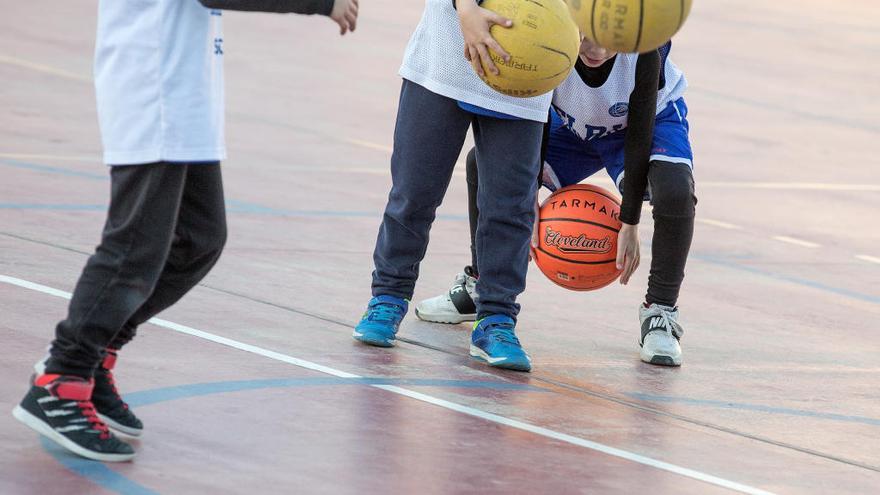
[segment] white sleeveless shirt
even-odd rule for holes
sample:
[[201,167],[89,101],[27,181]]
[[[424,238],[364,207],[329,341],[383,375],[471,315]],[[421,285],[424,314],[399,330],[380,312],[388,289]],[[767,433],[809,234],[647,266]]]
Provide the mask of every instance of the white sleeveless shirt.
[[141,164],[162,161],[178,162],[217,161],[225,159],[223,100],[223,42],[220,11],[207,10],[196,0],[100,0],[95,60],[95,84],[105,163],[112,165]]
[[531,98],[517,98],[504,95],[492,89],[479,78],[468,61],[464,57],[464,43],[457,16],[451,0],[426,0],[426,7],[420,22],[410,39],[399,74],[404,78],[440,95],[487,109],[538,122],[546,122],[551,97],[551,93]]
[[[618,53],[606,82],[599,89],[587,86],[575,69],[553,93],[553,106],[568,128],[577,134],[583,140],[601,139],[625,128],[628,122],[628,110],[629,98],[635,87],[635,77],[638,54]],[[687,87],[687,82],[682,71],[675,66],[667,57],[663,56],[661,61],[664,65],[662,77],[665,77],[665,85],[658,93],[656,114],[662,112],[668,104],[682,97]]]

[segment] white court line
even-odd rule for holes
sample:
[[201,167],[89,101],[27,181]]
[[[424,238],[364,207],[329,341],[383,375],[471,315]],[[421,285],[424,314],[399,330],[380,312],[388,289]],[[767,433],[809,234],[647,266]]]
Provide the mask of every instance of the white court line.
[[856,255],[855,257],[860,260],[872,263],[880,264],[880,257],[876,257],[868,255]]
[[50,66],[33,62],[18,58],[0,54],[0,63],[25,68],[39,72],[45,73],[80,82],[91,83],[92,79],[91,77]]
[[[390,385],[371,384],[369,386],[438,406],[450,410],[545,437],[607,454],[619,458],[683,476],[742,493],[761,495],[772,495],[770,492],[665,462],[606,445],[473,408],[401,387]],[[363,378],[360,376],[318,364],[179,324],[153,317],[149,323],[177,332],[185,334],[303,368],[342,378]],[[71,297],[70,293],[14,277],[0,275],[0,282],[67,299]]]
[[795,238],[786,236],[773,236],[772,239],[782,242],[809,248],[817,248],[822,246],[816,243]]
[[389,146],[379,144],[368,141],[350,138],[344,138],[343,141],[347,143],[356,145],[389,153],[393,153],[393,148]]
[[743,227],[733,224],[716,220],[704,218],[696,218],[696,222],[717,227],[730,230],[741,230]]

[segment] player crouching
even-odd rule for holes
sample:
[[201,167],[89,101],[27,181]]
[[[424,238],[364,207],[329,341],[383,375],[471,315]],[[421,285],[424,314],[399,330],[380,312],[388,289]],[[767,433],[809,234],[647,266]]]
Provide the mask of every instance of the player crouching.
[[[688,137],[687,107],[682,97],[687,85],[684,75],[668,58],[671,42],[645,55],[613,53],[584,39],[575,70],[554,93],[549,129],[545,134],[545,160],[541,183],[550,190],[578,183],[604,168],[620,190],[623,198],[620,216],[623,225],[619,235],[617,264],[622,271],[621,283],[626,284],[639,262],[638,225],[643,199],[650,199],[655,223],[650,274],[645,302],[639,306],[641,360],[655,365],[678,366],[683,362],[680,340],[684,332],[679,320],[677,304],[693,233],[696,201],[692,171],[692,152]],[[479,185],[475,153],[470,152],[466,161],[470,216],[472,264],[456,277],[451,289],[445,294],[421,301],[415,309],[421,320],[443,323],[474,321],[479,273],[475,239],[478,211],[476,199]]]

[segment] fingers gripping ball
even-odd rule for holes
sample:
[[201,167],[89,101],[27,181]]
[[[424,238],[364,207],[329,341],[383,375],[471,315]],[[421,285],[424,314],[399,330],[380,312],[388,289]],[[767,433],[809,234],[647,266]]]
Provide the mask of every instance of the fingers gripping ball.
[[577,184],[560,189],[547,198],[540,208],[538,246],[535,252],[535,261],[540,270],[554,283],[571,290],[586,291],[602,288],[613,282],[621,273],[616,267],[618,233],[621,227],[619,218],[620,202],[613,194],[598,186],[583,184]]
[[575,21],[584,36],[607,49],[619,52],[647,52],[655,49],[666,43],[679,30],[686,20],[691,10],[692,0],[566,0]]
[[483,81],[497,91],[509,96],[520,97],[533,97],[552,91],[566,78],[574,66],[580,43],[578,30],[567,10],[564,0],[485,0],[481,6],[512,20],[513,24],[510,28],[494,25],[489,32],[510,56],[508,63],[493,51],[489,52],[499,70],[499,75],[492,74],[484,67]]

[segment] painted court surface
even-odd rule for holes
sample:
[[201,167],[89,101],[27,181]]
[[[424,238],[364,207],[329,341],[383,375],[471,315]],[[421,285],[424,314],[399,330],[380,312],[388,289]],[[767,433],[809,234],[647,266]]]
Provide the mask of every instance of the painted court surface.
[[[349,337],[369,296],[372,246],[390,183],[388,164],[403,48],[422,11],[422,1],[364,0],[357,32],[341,39],[329,19],[238,14],[225,15],[229,159],[224,164],[231,240],[217,268],[181,303],[141,329],[137,340],[120,355],[117,377],[123,392],[147,426],[133,463],[107,465],[78,459],[45,442],[7,414],[25,392],[31,367],[48,343],[86,258],[98,241],[108,194],[107,170],[102,166],[90,71],[97,3],[36,0],[7,5],[0,20],[0,233],[0,494],[108,493],[500,493],[880,493],[880,180],[876,144],[880,138],[879,6],[872,0],[751,2],[720,0],[698,2],[672,54],[691,82],[688,99],[697,167],[698,225],[680,306],[684,325],[685,364],[680,370],[653,367],[639,362],[637,308],[645,290],[651,229],[650,214],[643,215],[643,265],[631,283],[588,294],[563,291],[531,269],[518,334],[535,361],[531,375],[491,370],[467,358],[468,327],[427,324],[408,315],[397,349],[368,348]],[[463,169],[457,172],[434,229],[415,300],[442,293],[469,258]]]

